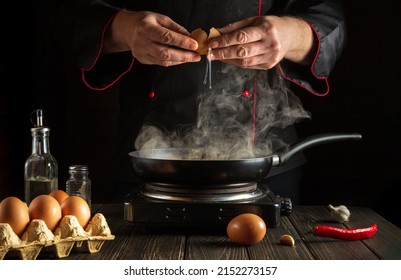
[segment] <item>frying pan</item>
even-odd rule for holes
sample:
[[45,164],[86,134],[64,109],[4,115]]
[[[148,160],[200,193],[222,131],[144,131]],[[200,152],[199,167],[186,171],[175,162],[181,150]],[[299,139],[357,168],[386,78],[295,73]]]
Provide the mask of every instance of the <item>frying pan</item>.
[[222,186],[232,186],[259,182],[267,176],[273,166],[279,166],[286,163],[293,155],[308,148],[325,143],[348,140],[358,140],[362,138],[361,134],[357,133],[327,133],[323,134],[319,134],[302,139],[295,143],[290,144],[268,156],[250,158],[222,160],[206,159],[186,159],[191,151],[190,149],[175,148],[143,150],[133,151],[129,153],[129,157],[132,168],[136,175],[145,182],[156,185],[182,187],[192,187],[197,188],[201,187]]

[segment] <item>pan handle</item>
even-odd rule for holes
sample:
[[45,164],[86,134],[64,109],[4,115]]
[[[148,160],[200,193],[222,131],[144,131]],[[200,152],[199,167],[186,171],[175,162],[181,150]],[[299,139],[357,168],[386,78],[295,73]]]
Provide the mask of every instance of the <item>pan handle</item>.
[[277,155],[275,159],[273,159],[272,164],[276,166],[280,165],[286,162],[295,154],[308,148],[316,146],[321,144],[349,140],[360,140],[362,137],[362,135],[358,133],[327,133],[325,134],[319,134],[308,137],[297,142],[289,145],[284,148],[279,150]]

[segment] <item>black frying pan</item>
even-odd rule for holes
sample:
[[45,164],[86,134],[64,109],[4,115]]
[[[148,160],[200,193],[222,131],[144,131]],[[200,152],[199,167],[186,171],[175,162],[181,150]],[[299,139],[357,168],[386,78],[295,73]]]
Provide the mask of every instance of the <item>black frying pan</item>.
[[238,185],[250,183],[257,183],[266,177],[273,166],[278,166],[283,164],[295,154],[306,149],[320,144],[346,140],[358,140],[363,137],[358,133],[342,134],[331,133],[327,134],[320,134],[303,139],[298,142],[289,145],[269,156],[241,159],[224,160],[186,159],[191,151],[187,149],[175,149],[171,148],[133,151],[129,153],[131,165],[136,175],[146,182],[160,185],[194,187],[221,185]]

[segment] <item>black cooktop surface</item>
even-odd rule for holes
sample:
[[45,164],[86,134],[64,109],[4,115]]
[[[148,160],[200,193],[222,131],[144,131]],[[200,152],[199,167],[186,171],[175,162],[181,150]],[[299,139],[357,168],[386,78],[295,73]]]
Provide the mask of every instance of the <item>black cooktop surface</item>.
[[275,196],[266,185],[258,184],[255,190],[250,195],[238,196],[238,194],[232,194],[241,198],[227,199],[227,194],[222,200],[216,199],[206,199],[202,196],[199,200],[197,195],[185,199],[181,196],[177,197],[173,194],[171,198],[164,193],[161,197],[159,192],[154,192],[150,189],[144,186],[141,191],[133,192],[126,196],[124,204],[124,220],[127,222],[148,227],[189,227],[206,228],[210,227],[225,228],[229,221],[236,216],[243,213],[253,213],[262,217],[266,223],[267,227],[275,227],[280,225],[280,215],[290,215],[292,208],[291,199]]

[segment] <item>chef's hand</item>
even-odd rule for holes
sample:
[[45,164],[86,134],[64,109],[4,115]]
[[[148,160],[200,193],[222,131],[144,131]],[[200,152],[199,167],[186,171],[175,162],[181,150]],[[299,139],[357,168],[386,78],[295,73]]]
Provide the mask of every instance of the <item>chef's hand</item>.
[[210,45],[212,49],[211,56],[211,60],[220,60],[230,64],[245,68],[259,69],[266,70],[272,68],[283,59],[287,59],[300,64],[311,64],[315,51],[316,43],[314,38],[314,34],[310,26],[304,21],[296,18],[288,17],[266,16],[248,18],[243,20],[218,29],[222,35],[211,41]]
[[183,27],[173,21],[168,17],[160,14],[149,12],[137,12],[121,10],[114,18],[106,34],[104,44],[102,49],[102,53],[112,53],[130,50],[133,56],[139,61],[144,64],[157,64],[165,67],[190,62],[198,62],[201,58],[199,54],[195,51],[198,46],[197,42],[188,36],[191,34]]

